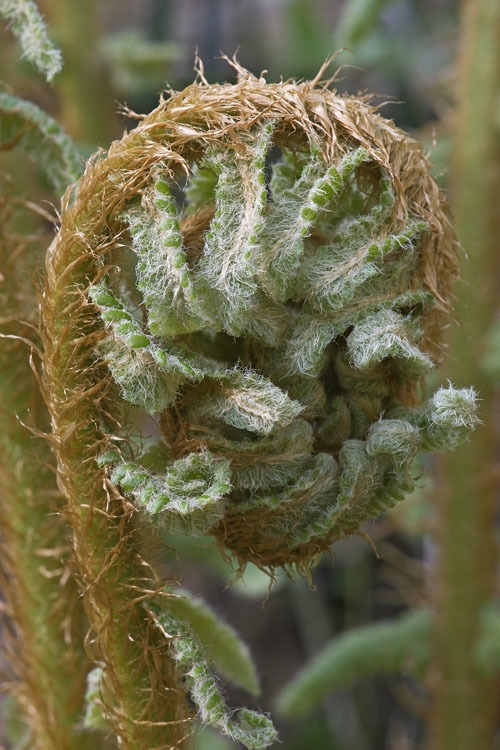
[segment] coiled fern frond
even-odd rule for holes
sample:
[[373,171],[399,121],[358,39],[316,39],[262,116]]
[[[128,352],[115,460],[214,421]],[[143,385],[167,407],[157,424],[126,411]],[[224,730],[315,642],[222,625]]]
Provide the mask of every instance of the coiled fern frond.
[[124,746],[164,747],[167,725],[169,746],[184,747],[192,715],[182,689],[186,683],[203,719],[250,747],[265,747],[276,737],[267,717],[243,711],[235,723],[205,665],[192,621],[161,607],[166,591],[138,540],[159,528],[197,536],[209,534],[242,566],[251,561],[270,573],[279,565],[306,571],[320,553],[403,498],[415,481],[413,462],[417,451],[452,448],[464,440],[476,421],[474,390],[445,388],[419,406],[417,395],[424,375],[440,357],[440,334],[449,314],[449,289],[455,275],[455,241],[443,202],[420,147],[361,98],[340,97],[320,82],[266,84],[236,65],[238,84],[208,86],[201,72],[195,84],[163,101],[127,135],[90,161],[79,184],[64,197],[60,230],[48,253],[46,286],[42,303],[44,390],[51,417],[59,481],[67,499],[77,565],[83,581],[90,622],[98,636],[100,672],[89,688]]
[[[462,440],[475,420],[475,393],[443,389],[421,410],[411,411],[420,380],[439,358],[439,333],[448,310],[449,287],[455,273],[455,242],[440,194],[419,147],[363,100],[339,96],[316,83],[266,84],[239,68],[238,85],[208,86],[201,80],[162,103],[133,131],[87,168],[74,206],[66,209],[52,259],[52,270],[73,264],[86,269],[73,281],[81,291],[87,324],[94,343],[86,348],[87,368],[106,362],[122,401],[151,416],[151,428],[164,448],[164,470],[157,475],[141,464],[140,451],[124,449],[121,439],[145,421],[133,412],[128,426],[113,441],[114,424],[100,416],[108,444],[117,447],[100,459],[111,468],[110,478],[154,524],[215,536],[243,564],[250,560],[267,569],[289,564],[307,565],[318,553],[401,499],[414,483],[413,459],[418,450],[452,447]],[[444,399],[451,408],[439,410]]]

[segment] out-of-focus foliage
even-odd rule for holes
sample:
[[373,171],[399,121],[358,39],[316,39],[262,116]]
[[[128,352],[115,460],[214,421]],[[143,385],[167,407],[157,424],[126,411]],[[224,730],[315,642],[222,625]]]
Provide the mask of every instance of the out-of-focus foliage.
[[119,31],[109,35],[103,40],[103,53],[110,67],[111,81],[117,93],[121,96],[142,95],[146,92],[158,93],[165,86],[166,78],[165,72],[179,56],[180,50],[178,45],[173,42],[149,40],[139,29],[134,30]]
[[422,609],[402,615],[396,620],[368,625],[351,630],[334,639],[327,647],[317,654],[315,658],[285,689],[279,698],[278,705],[281,712],[289,716],[299,715],[310,712],[329,692],[339,688],[350,687],[355,681],[371,675],[403,671],[420,672],[429,664],[429,639],[431,628],[431,614],[428,610]]
[[83,161],[71,140],[56,121],[42,110],[32,103],[0,91],[0,148],[15,144],[23,149],[31,159],[41,167],[47,179],[58,194],[62,195],[67,186],[79,178],[83,170]]

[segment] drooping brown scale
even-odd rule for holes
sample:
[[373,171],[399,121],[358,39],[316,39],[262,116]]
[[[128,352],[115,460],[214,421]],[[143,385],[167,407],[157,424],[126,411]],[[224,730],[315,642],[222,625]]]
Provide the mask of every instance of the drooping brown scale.
[[254,562],[266,570],[273,570],[280,567],[291,569],[295,565],[301,570],[306,568],[320,554],[329,550],[332,543],[342,538],[345,533],[323,537],[317,537],[308,543],[296,545],[292,547],[287,546],[288,539],[268,537],[262,533],[263,528],[274,519],[279,519],[280,511],[264,512],[260,509],[243,513],[228,511],[223,519],[216,527],[211,530],[221,548],[229,551],[236,559],[239,565],[243,566],[249,561]]

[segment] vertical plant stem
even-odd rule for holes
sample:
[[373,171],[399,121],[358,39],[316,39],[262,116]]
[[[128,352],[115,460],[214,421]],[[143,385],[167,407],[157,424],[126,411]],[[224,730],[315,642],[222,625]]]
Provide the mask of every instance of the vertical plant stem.
[[484,335],[492,323],[497,306],[498,242],[500,235],[500,213],[498,209],[500,190],[500,131],[498,118],[500,89],[500,5],[497,0],[469,0],[463,4],[463,23],[458,76],[458,117],[455,148],[454,208],[458,234],[468,257],[464,263],[457,317],[465,323],[462,329],[455,327],[452,334],[450,375],[457,385],[474,383],[481,397],[483,425],[479,427],[469,443],[441,460],[442,483],[438,490],[439,535],[440,555],[436,595],[437,627],[435,638],[435,662],[437,669],[432,721],[432,744],[435,750],[489,750],[493,743],[498,695],[492,680],[480,676],[473,661],[481,608],[494,595],[496,558],[493,534],[498,488],[492,469],[500,447],[495,418],[495,388],[480,369],[485,343]]
[[[83,709],[87,663],[83,649],[83,638],[86,626],[75,583],[68,571],[70,552],[67,526],[60,514],[61,498],[57,491],[48,446],[44,441],[35,438],[19,420],[29,410],[38,422],[44,410],[39,390],[29,367],[27,346],[20,341],[1,338],[0,343],[0,382],[2,397],[0,408],[0,491],[2,498],[0,514],[0,531],[2,539],[2,589],[12,621],[11,630],[13,640],[6,640],[16,683],[14,689],[18,698],[20,711],[30,733],[30,746],[38,750],[76,750],[90,747],[89,739],[80,728]],[[3,321],[2,334],[29,335],[29,329],[15,320],[14,316],[22,317],[29,299],[34,297],[34,290],[21,283],[35,250],[18,254],[5,236],[0,238],[0,269],[3,279],[1,299],[2,310],[13,315],[12,323]],[[5,229],[5,216],[1,227]]]
[[105,393],[108,379],[92,366],[93,350],[96,341],[91,305],[82,301],[82,293],[92,269],[89,256],[77,235],[68,243],[72,229],[62,233],[49,252],[47,279],[42,307],[42,320],[44,344],[44,380],[47,402],[51,415],[59,484],[67,499],[69,516],[73,527],[75,559],[84,587],[84,598],[90,623],[95,634],[98,655],[105,665],[105,694],[111,696],[108,701],[109,719],[125,750],[185,748],[189,731],[189,714],[185,696],[166,642],[146,615],[141,602],[150,595],[155,584],[149,568],[137,552],[130,514],[122,501],[106,484],[103,472],[96,464],[96,457],[103,448],[103,435],[99,428],[101,399]]
[[[11,659],[19,684],[16,689],[21,713],[31,732],[31,747],[41,750],[76,750],[91,746],[78,728],[82,717],[85,688],[86,660],[82,647],[84,627],[79,610],[78,591],[68,576],[64,554],[68,552],[66,533],[61,517],[55,515],[54,497],[50,498],[53,476],[41,463],[42,458],[29,440],[13,413],[8,414],[2,409],[0,416],[2,463],[0,470],[0,487],[2,495],[2,512],[1,519],[3,570],[8,607],[14,622],[15,642],[11,644]],[[16,375],[25,383],[28,375],[16,369]],[[9,390],[2,388],[3,397],[13,396]]]
[[98,16],[99,4],[92,0],[48,0],[48,14],[54,36],[60,45],[63,53],[64,67],[55,80],[55,86],[60,95],[62,119],[65,128],[78,143],[96,144],[106,147],[111,137],[113,100],[107,85],[107,79],[100,48],[100,26]]

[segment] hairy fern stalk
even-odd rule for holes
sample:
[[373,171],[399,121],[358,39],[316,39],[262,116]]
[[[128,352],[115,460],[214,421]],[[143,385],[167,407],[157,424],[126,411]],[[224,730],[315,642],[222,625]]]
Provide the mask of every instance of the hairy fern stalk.
[[43,304],[44,386],[52,420],[60,486],[68,499],[77,563],[85,585],[89,618],[97,634],[103,663],[89,685],[104,721],[111,724],[126,747],[182,747],[191,713],[180,697],[187,686],[202,719],[251,748],[267,747],[276,737],[268,718],[245,710],[231,716],[210,673],[194,624],[168,606],[172,597],[139,552],[137,528],[152,535],[160,528],[197,536],[210,535],[242,566],[250,560],[271,573],[279,565],[305,571],[322,551],[402,499],[415,483],[414,459],[417,451],[450,449],[462,442],[477,419],[473,389],[441,388],[424,404],[416,398],[424,375],[439,359],[441,330],[448,314],[449,286],[455,274],[455,242],[442,200],[419,146],[361,98],[341,97],[320,82],[267,84],[237,66],[238,84],[208,86],[201,73],[195,84],[165,100],[131,132],[89,163],[77,187],[64,196],[60,231],[49,251]]

